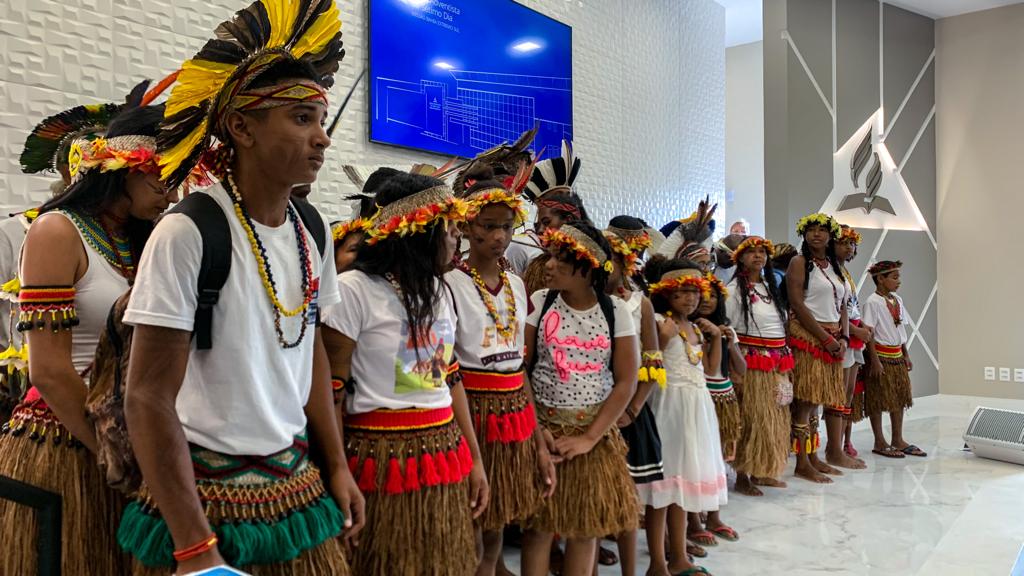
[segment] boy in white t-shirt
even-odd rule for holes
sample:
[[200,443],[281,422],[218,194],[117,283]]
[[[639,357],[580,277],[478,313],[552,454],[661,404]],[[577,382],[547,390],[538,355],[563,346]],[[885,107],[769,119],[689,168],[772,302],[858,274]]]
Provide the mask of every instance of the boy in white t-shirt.
[[[898,261],[879,261],[868,269],[876,286],[876,291],[865,300],[862,311],[864,324],[874,330],[874,341],[868,344],[869,367],[865,381],[865,408],[870,419],[875,440],[872,453],[891,458],[902,458],[906,455],[924,457],[926,453],[903,438],[903,412],[914,404],[909,373],[913,366],[907,351],[908,338],[906,329],[907,313],[901,298],[896,293],[900,286],[900,270],[903,264]],[[892,443],[886,442],[882,425],[882,412],[889,412],[892,429]]]
[[[246,27],[242,18],[218,27],[218,37],[185,66],[172,93],[159,150],[165,181],[171,187],[192,170],[213,134],[223,144],[218,185],[185,200],[189,207],[223,211],[231,241],[230,271],[212,311],[211,349],[191,339],[199,304],[197,285],[204,249],[197,223],[189,215],[171,213],[156,227],[144,254],[124,321],[135,326],[125,404],[127,424],[145,483],[124,514],[118,541],[137,561],[135,574],[187,573],[225,565],[280,575],[349,574],[339,534],[352,535],[362,523],[362,498],[348,469],[332,401],[328,361],[320,336],[318,308],[338,302],[333,253],[319,251],[314,230],[328,225],[314,210],[289,199],[293,185],[315,181],[330,140],[323,127],[327,117],[326,91],[340,56],[340,24],[332,0],[313,0],[307,14],[286,16],[265,37],[311,49],[304,61],[278,46],[250,47],[251,41],[232,44],[236,51],[252,51],[234,65],[231,83],[202,73],[211,66],[229,67],[225,36]],[[311,462],[307,427],[325,467],[323,473]],[[268,4],[285,14],[285,0],[262,0]]]

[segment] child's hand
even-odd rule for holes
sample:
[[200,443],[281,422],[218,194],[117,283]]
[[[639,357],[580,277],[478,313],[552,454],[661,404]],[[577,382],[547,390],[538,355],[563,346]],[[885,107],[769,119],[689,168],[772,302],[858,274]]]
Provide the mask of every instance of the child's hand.
[[578,456],[584,455],[591,451],[598,441],[585,435],[561,437],[555,440],[556,452],[568,461]]
[[720,338],[722,335],[722,331],[710,321],[702,317],[694,322],[704,335],[709,338]]
[[551,454],[542,440],[541,442],[537,442],[538,454],[538,469],[544,484],[542,496],[546,499],[553,495],[557,483],[555,466]]
[[733,328],[726,325],[722,325],[718,327],[723,336],[728,338],[729,342],[731,343],[736,341],[736,334]]
[[[679,335],[680,331],[678,324],[671,318],[664,318],[666,319],[658,323],[659,341],[663,343],[667,343],[675,336]],[[662,344],[663,347],[666,344]]]

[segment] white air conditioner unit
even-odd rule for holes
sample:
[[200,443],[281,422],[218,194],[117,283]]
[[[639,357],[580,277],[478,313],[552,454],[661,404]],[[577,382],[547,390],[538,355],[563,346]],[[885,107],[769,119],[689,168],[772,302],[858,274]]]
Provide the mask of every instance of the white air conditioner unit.
[[977,456],[1024,465],[1024,412],[1019,412],[978,406],[963,437],[965,442]]

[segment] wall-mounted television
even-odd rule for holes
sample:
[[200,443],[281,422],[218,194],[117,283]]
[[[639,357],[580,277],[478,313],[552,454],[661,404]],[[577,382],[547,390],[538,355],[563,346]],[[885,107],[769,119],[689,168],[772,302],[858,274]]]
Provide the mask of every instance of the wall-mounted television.
[[369,0],[370,26],[370,141],[423,150],[449,156],[471,157],[498,144],[514,141],[526,130],[539,125],[533,152],[544,152],[545,157],[559,154],[561,139],[572,139],[572,28],[511,0]]

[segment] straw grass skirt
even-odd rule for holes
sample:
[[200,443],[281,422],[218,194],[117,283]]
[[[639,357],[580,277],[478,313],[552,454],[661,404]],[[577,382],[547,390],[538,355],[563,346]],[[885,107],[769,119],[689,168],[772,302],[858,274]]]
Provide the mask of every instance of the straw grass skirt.
[[[115,534],[126,501],[120,494],[108,487],[92,453],[71,437],[35,391],[31,390],[25,402],[16,407],[0,438],[0,475],[58,494],[62,499],[61,571],[66,575],[123,575],[128,573],[129,560],[117,547]],[[37,522],[35,509],[0,499],[0,534],[4,535],[0,558],[0,574],[30,576],[37,572]]]
[[832,406],[845,406],[847,400],[843,376],[842,358],[836,358],[819,345],[816,338],[795,319],[791,319],[788,326],[789,343],[793,351],[795,364],[791,377],[794,389],[794,398],[808,404]]
[[[640,506],[635,487],[626,465],[627,447],[617,427],[613,426],[588,453],[557,464],[556,469],[558,481],[553,495],[543,505],[535,516],[526,523],[528,528],[545,533],[557,533],[566,538],[597,538],[639,528]],[[539,421],[557,438],[583,434],[601,407],[596,405],[581,409],[567,410],[537,406]]]
[[707,377],[707,386],[715,407],[723,453],[727,458],[735,452],[734,447],[742,436],[743,424],[741,405],[732,381],[728,378]]
[[487,508],[477,522],[484,531],[500,531],[507,525],[524,521],[536,512],[543,500],[543,481],[540,475],[534,433],[536,429],[536,414],[525,387],[523,373],[500,374],[463,369],[461,373],[469,404],[485,470],[490,486],[490,500]]
[[469,477],[473,464],[468,445],[453,418],[452,408],[433,410],[379,410],[365,414],[347,416],[344,421],[349,464],[366,499],[366,524],[352,558],[352,572],[359,576],[462,576],[472,574],[478,563],[469,495]]
[[766,371],[748,368],[744,381],[741,403],[744,416],[743,435],[738,448],[736,460],[733,465],[737,472],[760,478],[777,478],[782,474],[787,464],[790,450],[790,434],[791,416],[789,407],[778,402],[778,390],[782,380],[788,380],[788,376],[776,370]]
[[871,378],[866,379],[864,397],[866,414],[878,414],[882,412],[900,412],[913,406],[913,400],[911,382],[905,359],[901,351],[897,357],[887,357],[880,354],[882,370],[881,374],[875,375]]
[[[333,499],[326,491],[318,470],[309,459],[307,438],[303,434],[296,437],[292,447],[268,456],[240,456],[223,454],[194,445],[190,449],[199,497],[211,527],[218,537],[218,550],[230,565],[257,576],[347,576],[349,571],[339,538],[345,519]],[[175,563],[172,554],[175,548],[170,532],[147,488],[144,484],[136,498],[126,509],[118,534],[120,546],[135,557],[133,575],[138,576],[170,575]]]

